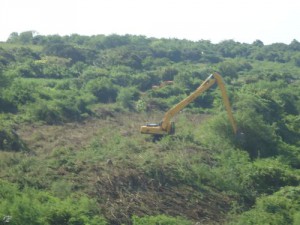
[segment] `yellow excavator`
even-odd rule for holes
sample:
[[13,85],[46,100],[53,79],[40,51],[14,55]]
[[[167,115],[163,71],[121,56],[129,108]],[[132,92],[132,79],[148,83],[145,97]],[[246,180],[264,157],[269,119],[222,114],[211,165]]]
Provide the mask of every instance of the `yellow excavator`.
[[237,127],[236,122],[233,116],[229,100],[223,80],[220,74],[215,72],[208,77],[196,90],[187,97],[167,111],[164,116],[161,122],[157,124],[151,123],[146,124],[145,126],[141,126],[140,131],[144,134],[151,134],[157,136],[169,134],[174,134],[175,128],[174,122],[171,122],[171,120],[174,116],[205,91],[213,85],[217,83],[220,89],[222,97],[228,116],[230,122],[232,126],[234,134],[238,133],[237,132]]

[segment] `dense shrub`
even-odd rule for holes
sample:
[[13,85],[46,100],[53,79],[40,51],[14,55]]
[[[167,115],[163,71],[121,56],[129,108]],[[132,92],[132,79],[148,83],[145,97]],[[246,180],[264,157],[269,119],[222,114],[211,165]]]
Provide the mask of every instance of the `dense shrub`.
[[281,163],[277,160],[267,159],[261,159],[263,160],[258,160],[254,162],[252,170],[249,174],[251,181],[251,185],[254,190],[258,193],[263,193],[270,194],[278,190],[282,187],[287,186],[295,186],[299,185],[300,179],[294,172],[285,165]]
[[115,85],[114,86],[110,79],[106,78],[98,79],[100,78],[98,78],[87,83],[86,88],[86,90],[92,93],[97,98],[99,102],[104,103],[115,102],[118,94],[118,90]]
[[91,112],[87,108],[87,103],[88,99],[80,98],[74,98],[70,97],[72,98],[59,101],[40,101],[36,103],[30,105],[31,107],[27,111],[30,120],[44,121],[48,124],[59,124],[64,122],[77,121],[81,120],[82,114]]
[[83,196],[79,197],[68,198],[64,200],[61,200],[52,196],[45,192],[38,191],[28,188],[21,191],[14,185],[0,180],[0,224],[23,225],[23,224],[42,225],[83,225],[87,224],[94,225],[102,225],[107,224],[104,218],[99,215],[99,212],[95,202]]
[[12,103],[16,106],[20,106],[30,102],[34,102],[36,99],[36,87],[34,84],[34,83],[27,82],[23,80],[19,79],[18,79],[14,81],[10,87],[10,88],[5,91],[5,97],[7,100],[8,101]]
[[236,222],[230,224],[243,225],[253,225],[251,224],[259,225],[263,225],[267,224],[271,225],[289,225],[293,224],[294,225],[298,224],[299,220],[300,202],[299,195],[300,197],[300,191],[299,187],[287,187],[282,189],[276,193],[270,196],[265,196],[258,199],[255,206],[252,210],[246,212],[241,215]]
[[25,145],[16,132],[16,131],[13,125],[8,119],[9,118],[1,115],[0,118],[0,150],[11,151],[18,151],[25,150],[27,149]]
[[124,108],[129,109],[134,109],[134,101],[138,99],[139,93],[137,89],[133,87],[131,88],[125,88],[121,89],[119,93],[118,94],[117,99],[116,99],[119,104]]
[[36,121],[44,121],[48,124],[57,124],[62,122],[62,118],[58,110],[59,109],[55,107],[55,104],[50,104],[44,101],[41,101],[36,104],[32,104],[29,111],[30,118],[32,121],[32,119]]
[[83,70],[79,77],[82,81],[87,82],[90,80],[92,80],[104,77],[108,77],[109,75],[109,74],[108,70],[101,68],[100,68],[93,66],[89,66],[91,67],[87,67],[84,71]]
[[252,158],[261,157],[267,157],[274,156],[278,154],[278,141],[275,130],[276,130],[274,126],[267,124],[262,118],[262,116],[256,114],[250,111],[244,111],[237,115],[238,127],[240,132],[238,138],[234,140],[236,146],[245,150],[249,153]]
[[[75,197],[73,191],[84,191],[97,199],[109,221],[130,222],[130,217],[135,214],[141,217],[132,217],[133,224],[190,224],[186,219],[162,215],[155,216],[160,209],[162,213],[168,213],[170,208],[175,209],[168,199],[174,197],[179,207],[199,206],[205,212],[195,213],[205,221],[212,211],[212,217],[222,217],[229,207],[222,205],[221,195],[228,204],[233,199],[236,213],[251,209],[235,221],[239,224],[299,224],[299,195],[300,141],[300,85],[299,81],[300,67],[299,42],[295,40],[289,45],[279,43],[267,45],[258,40],[251,44],[240,43],[230,40],[215,44],[203,40],[195,42],[186,40],[146,38],[141,36],[97,35],[92,37],[73,35],[61,37],[57,35],[42,36],[30,31],[19,34],[14,32],[6,43],[0,43],[0,110],[2,114],[0,120],[0,176],[22,186],[22,191],[13,185],[0,183],[0,224],[34,224],[57,225],[105,224],[93,202],[84,197]],[[151,139],[138,134],[138,127],[147,121],[159,122],[164,113],[196,89],[212,71],[219,71],[224,78],[239,131],[235,135],[227,117],[220,94],[214,87],[201,95],[173,118],[176,123],[176,133],[152,144]],[[153,90],[152,86],[158,85],[167,80],[174,80],[174,85]],[[81,121],[91,115],[98,116],[75,126],[62,125],[67,122]],[[33,190],[25,186],[43,189],[48,187],[58,199],[46,193]],[[133,182],[126,180],[131,171],[139,171]],[[21,134],[33,151],[22,152],[26,147],[20,138]],[[60,129],[70,136],[59,137]],[[66,149],[60,156],[54,149]],[[59,123],[63,126],[48,126]],[[215,200],[219,205],[212,205]],[[114,191],[106,191],[111,187]]]

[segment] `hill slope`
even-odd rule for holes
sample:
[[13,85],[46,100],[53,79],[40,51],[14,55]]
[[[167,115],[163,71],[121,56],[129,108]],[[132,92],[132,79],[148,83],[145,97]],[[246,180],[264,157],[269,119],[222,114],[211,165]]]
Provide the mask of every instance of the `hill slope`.
[[[41,225],[64,224],[156,224],[192,224],[196,222],[207,224],[298,224],[300,207],[297,194],[300,182],[300,82],[300,43],[294,39],[289,45],[280,43],[266,45],[257,39],[252,45],[228,40],[216,44],[203,40],[195,42],[185,40],[148,38],[141,36],[97,35],[89,37],[75,34],[61,37],[57,35],[35,36],[30,31],[20,35],[16,33],[5,43],[0,43],[0,220],[15,225],[22,223]],[[177,133],[153,143],[151,137],[139,134],[139,127],[147,122],[160,122],[165,112],[196,89],[215,70],[221,74],[225,82],[240,134],[235,136],[228,121],[218,89],[213,87],[200,96],[174,118]]]
[[[204,183],[202,187],[187,183],[179,183],[180,177],[176,177],[176,168],[178,163],[187,164],[191,157],[204,164],[209,151],[198,146],[192,146],[188,143],[184,144],[179,150],[163,149],[169,147],[153,143],[147,137],[139,135],[139,127],[146,119],[136,114],[114,114],[104,119],[99,118],[87,120],[81,123],[70,123],[62,125],[22,125],[18,130],[18,134],[26,144],[30,151],[26,157],[26,161],[32,161],[25,173],[18,171],[18,177],[9,175],[6,179],[45,188],[51,189],[57,194],[65,197],[75,191],[82,191],[92,198],[96,200],[104,216],[113,224],[130,223],[132,216],[158,215],[163,214],[184,217],[192,221],[198,221],[204,224],[222,224],[226,219],[226,213],[230,210],[231,198],[220,190],[208,186]],[[173,162],[169,157],[175,157],[174,153],[185,155]],[[119,150],[109,148],[113,142]],[[38,184],[30,179],[39,180]],[[53,183],[57,183],[58,187],[53,187]],[[194,116],[194,120],[199,119]],[[184,162],[187,157],[188,161]]]

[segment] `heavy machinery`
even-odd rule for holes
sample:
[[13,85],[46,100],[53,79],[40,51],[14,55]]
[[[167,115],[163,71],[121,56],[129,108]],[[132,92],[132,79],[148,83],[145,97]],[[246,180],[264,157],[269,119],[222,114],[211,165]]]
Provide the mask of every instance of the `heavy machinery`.
[[230,122],[232,126],[234,134],[238,133],[237,132],[237,126],[234,118],[232,112],[230,104],[224,83],[221,75],[215,72],[208,77],[198,88],[187,97],[167,111],[164,116],[161,122],[157,124],[151,123],[146,124],[145,126],[141,126],[140,131],[144,134],[150,134],[158,136],[168,134],[174,134],[175,130],[174,122],[170,122],[172,118],[205,91],[213,85],[217,83],[221,92],[222,97],[228,116]]

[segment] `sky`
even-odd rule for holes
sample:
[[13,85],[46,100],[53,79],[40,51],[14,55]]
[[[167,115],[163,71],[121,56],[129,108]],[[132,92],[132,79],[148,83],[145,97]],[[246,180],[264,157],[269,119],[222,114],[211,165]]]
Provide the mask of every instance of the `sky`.
[[1,0],[0,7],[0,41],[6,41],[12,32],[34,31],[41,35],[66,35],[77,34],[90,36],[100,34],[108,35],[113,34],[126,35],[124,34],[139,35],[149,37],[186,39],[194,41],[203,40],[208,40],[215,44],[228,39],[244,43],[251,43],[256,40],[262,40],[264,44],[281,43],[289,44],[294,39],[300,41],[300,0],[294,0]]

